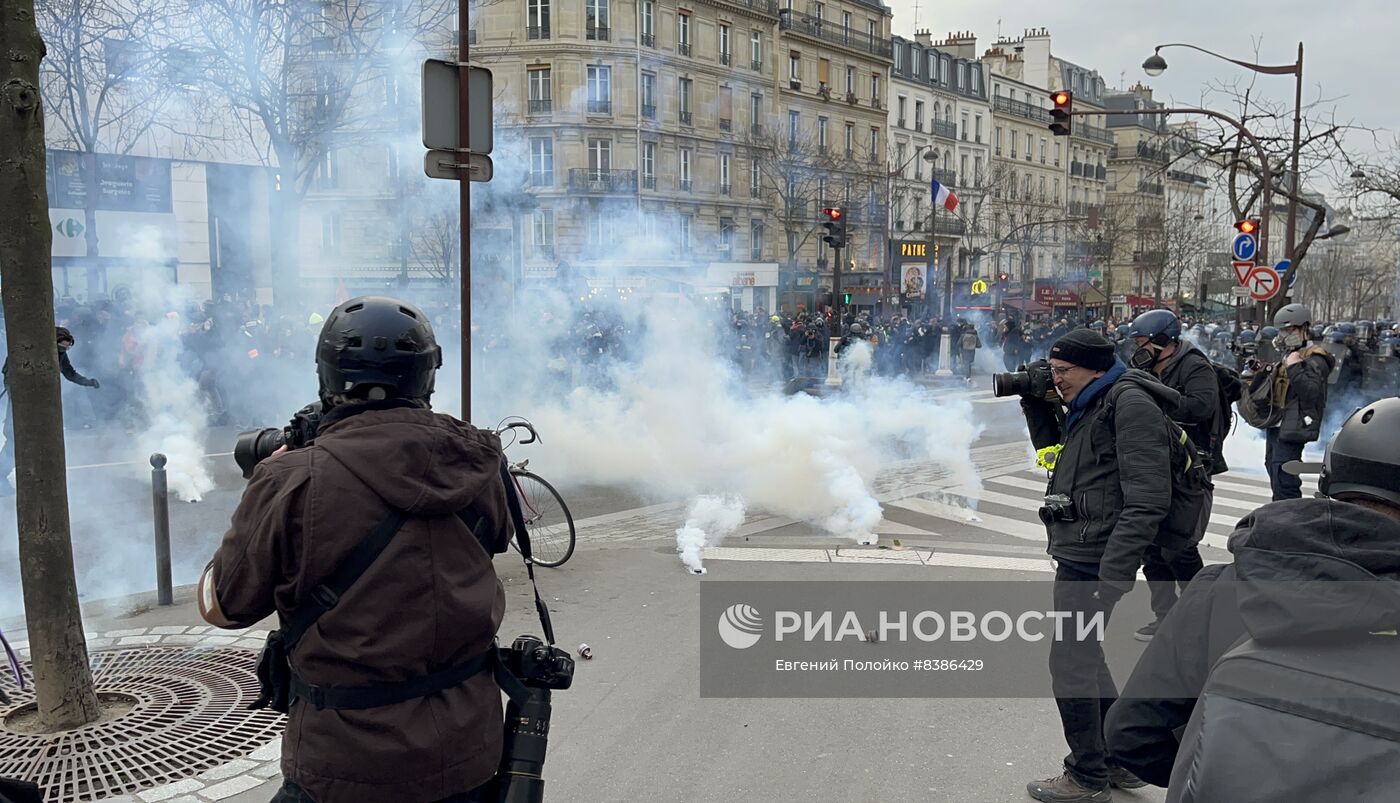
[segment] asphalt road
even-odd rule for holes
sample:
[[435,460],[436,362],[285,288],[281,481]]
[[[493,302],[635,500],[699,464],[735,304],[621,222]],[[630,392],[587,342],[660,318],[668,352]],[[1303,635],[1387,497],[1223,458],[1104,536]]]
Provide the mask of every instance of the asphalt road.
[[[971,489],[938,481],[929,466],[898,466],[878,483],[887,517],[882,544],[900,538],[912,563],[866,561],[878,552],[846,553],[855,546],[808,525],[751,511],[747,524],[720,549],[707,554],[708,575],[691,576],[676,558],[674,532],[687,499],[660,504],[619,488],[561,486],[580,526],[580,547],[566,567],[537,573],[561,645],[572,651],[586,641],[595,657],[579,661],[573,689],[557,692],[546,774],[548,800],[717,800],[1022,801],[1027,781],[1056,774],[1066,750],[1053,700],[1036,698],[972,699],[921,697],[822,699],[734,699],[700,696],[701,637],[715,623],[700,620],[700,594],[704,584],[719,581],[922,581],[1047,579],[1043,540],[1034,531],[1034,480],[1025,471],[1022,424],[1015,403],[991,399],[985,386],[964,389],[987,428],[976,447],[985,488]],[[149,472],[136,456],[113,460],[125,433],[81,433],[70,439],[70,477],[76,558],[88,629],[198,623],[185,588],[179,608],[154,610],[123,595],[152,589]],[[213,456],[216,488],[197,503],[171,503],[176,583],[192,582],[219,540],[244,483],[229,457]],[[496,561],[509,601],[502,638],[539,631],[523,566],[510,552]],[[15,597],[14,561],[0,559],[0,603]],[[1145,592],[1124,602],[1123,624],[1146,620]],[[1115,791],[1117,800],[1162,801],[1162,790]],[[227,452],[233,432],[211,432],[207,452]],[[1235,505],[1246,506],[1260,488],[1241,480]],[[275,779],[232,800],[266,800]],[[0,617],[13,636],[21,628],[14,605]],[[0,514],[0,532],[13,532],[13,507]],[[1225,554],[1209,549],[1208,559],[1221,560]]]

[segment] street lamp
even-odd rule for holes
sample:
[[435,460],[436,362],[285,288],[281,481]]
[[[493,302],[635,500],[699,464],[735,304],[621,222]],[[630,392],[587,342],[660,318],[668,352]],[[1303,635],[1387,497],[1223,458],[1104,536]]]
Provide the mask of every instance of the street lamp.
[[1344,224],[1338,224],[1331,227],[1328,232],[1322,235],[1315,237],[1313,241],[1320,241],[1344,235],[1351,231],[1350,227]]
[[[1301,111],[1304,44],[1299,41],[1296,63],[1288,65],[1261,65],[1234,59],[1201,47],[1186,43],[1170,43],[1156,46],[1154,54],[1144,61],[1143,69],[1150,76],[1157,76],[1166,70],[1167,64],[1160,54],[1161,49],[1169,47],[1182,47],[1198,51],[1257,73],[1273,75],[1294,75],[1296,79],[1291,160],[1291,189],[1287,207],[1286,258],[1292,261],[1295,255],[1297,220],[1297,197],[1300,191],[1299,163],[1301,146]],[[1272,214],[1272,209],[1265,205],[1263,214],[1266,218]],[[1265,302],[1260,302],[1261,312]]]

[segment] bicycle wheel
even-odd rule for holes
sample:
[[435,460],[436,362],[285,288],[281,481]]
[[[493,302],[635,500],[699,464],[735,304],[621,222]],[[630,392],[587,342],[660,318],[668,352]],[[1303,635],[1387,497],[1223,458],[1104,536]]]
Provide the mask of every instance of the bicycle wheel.
[[[528,471],[512,471],[524,515],[534,563],[546,567],[559,567],[570,558],[575,548],[576,534],[572,516],[562,497],[548,482]],[[517,541],[512,536],[511,545],[519,551]]]

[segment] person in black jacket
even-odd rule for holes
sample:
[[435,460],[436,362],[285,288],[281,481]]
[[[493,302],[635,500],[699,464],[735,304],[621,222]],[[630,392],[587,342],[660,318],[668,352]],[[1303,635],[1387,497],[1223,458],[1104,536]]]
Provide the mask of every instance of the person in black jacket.
[[[1127,368],[1115,355],[1112,343],[1088,329],[1075,329],[1063,336],[1050,347],[1048,364],[1028,366],[1033,371],[1048,370],[1065,412],[1045,398],[1023,398],[1022,406],[1041,465],[1053,468],[1041,517],[1046,522],[1049,554],[1055,558],[1054,610],[1107,617],[1118,599],[1132,587],[1145,548],[1155,540],[1171,502],[1171,475],[1161,460],[1171,449],[1161,405],[1178,403],[1177,394],[1144,372]],[[1143,783],[1126,771],[1109,763],[1103,738],[1103,717],[1118,694],[1099,642],[1094,640],[1052,642],[1049,663],[1053,689],[1070,752],[1060,776],[1030,783],[1026,790],[1040,801],[1110,801],[1110,785],[1128,789]]]
[[[1189,765],[1194,756],[1178,756],[1179,734],[1186,727],[1213,666],[1221,656],[1248,637],[1263,645],[1326,644],[1395,630],[1400,623],[1400,448],[1400,399],[1389,398],[1355,411],[1327,447],[1318,488],[1326,498],[1283,500],[1266,504],[1242,520],[1228,542],[1235,562],[1206,567],[1188,587],[1138,661],[1120,700],[1109,710],[1105,733],[1111,759],[1156,786],[1171,786],[1168,801],[1220,801],[1219,791],[1176,782],[1172,769]],[[1267,745],[1239,744],[1239,755],[1219,757],[1263,783],[1281,768],[1260,763],[1270,753]],[[1285,755],[1315,755],[1308,775],[1334,773],[1344,761],[1328,761],[1329,744],[1301,745],[1286,743]],[[1374,779],[1347,777],[1345,783],[1382,793],[1366,800],[1393,799],[1394,787]],[[1303,801],[1291,789],[1257,799]],[[1327,797],[1307,800],[1360,800],[1335,787]],[[1203,713],[1202,728],[1210,727],[1209,708]]]
[[[1128,337],[1136,347],[1129,360],[1132,367],[1152,372],[1168,387],[1180,393],[1180,402],[1166,412],[1184,429],[1211,476],[1226,470],[1218,434],[1222,432],[1219,381],[1209,359],[1193,344],[1181,341],[1181,322],[1171,310],[1159,309],[1143,313],[1129,326]],[[1204,501],[1192,544],[1181,549],[1165,549],[1155,544],[1148,547],[1143,557],[1143,572],[1148,582],[1154,620],[1135,631],[1135,639],[1149,641],[1177,598],[1176,587],[1185,588],[1203,565],[1197,544],[1204,534],[1212,508],[1213,486],[1207,481],[1204,490]]]
[[1327,399],[1328,379],[1336,361],[1324,348],[1309,345],[1311,311],[1303,304],[1289,304],[1280,309],[1273,321],[1279,332],[1274,343],[1283,358],[1283,369],[1287,371],[1289,381],[1284,413],[1280,426],[1266,430],[1266,469],[1270,477],[1273,501],[1301,498],[1301,482],[1299,478],[1282,470],[1284,464],[1301,458],[1304,446],[1319,438]]
[[[0,372],[3,375],[4,395],[7,400],[7,412],[3,428],[4,444],[0,449],[0,495],[9,495],[14,493],[7,476],[15,469],[13,438],[13,410],[9,408],[8,356]],[[73,383],[90,388],[100,388],[100,381],[80,375],[73,366],[67,352],[75,345],[74,336],[66,327],[56,327],[56,339],[59,365],[62,376]]]

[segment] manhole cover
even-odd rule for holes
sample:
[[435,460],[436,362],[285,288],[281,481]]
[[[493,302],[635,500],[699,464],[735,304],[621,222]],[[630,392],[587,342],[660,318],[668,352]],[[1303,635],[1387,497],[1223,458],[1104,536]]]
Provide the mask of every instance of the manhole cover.
[[[249,712],[246,707],[257,696],[256,653],[242,648],[150,647],[94,652],[91,657],[95,688],[101,696],[135,701],[130,710],[116,718],[58,734],[19,734],[0,723],[0,776],[31,780],[45,789],[48,803],[73,803],[126,794],[187,778],[245,755],[276,738],[282,730],[283,716],[267,711]],[[0,682],[15,704],[0,712],[0,722],[33,701],[32,693],[18,691],[8,673]]]

